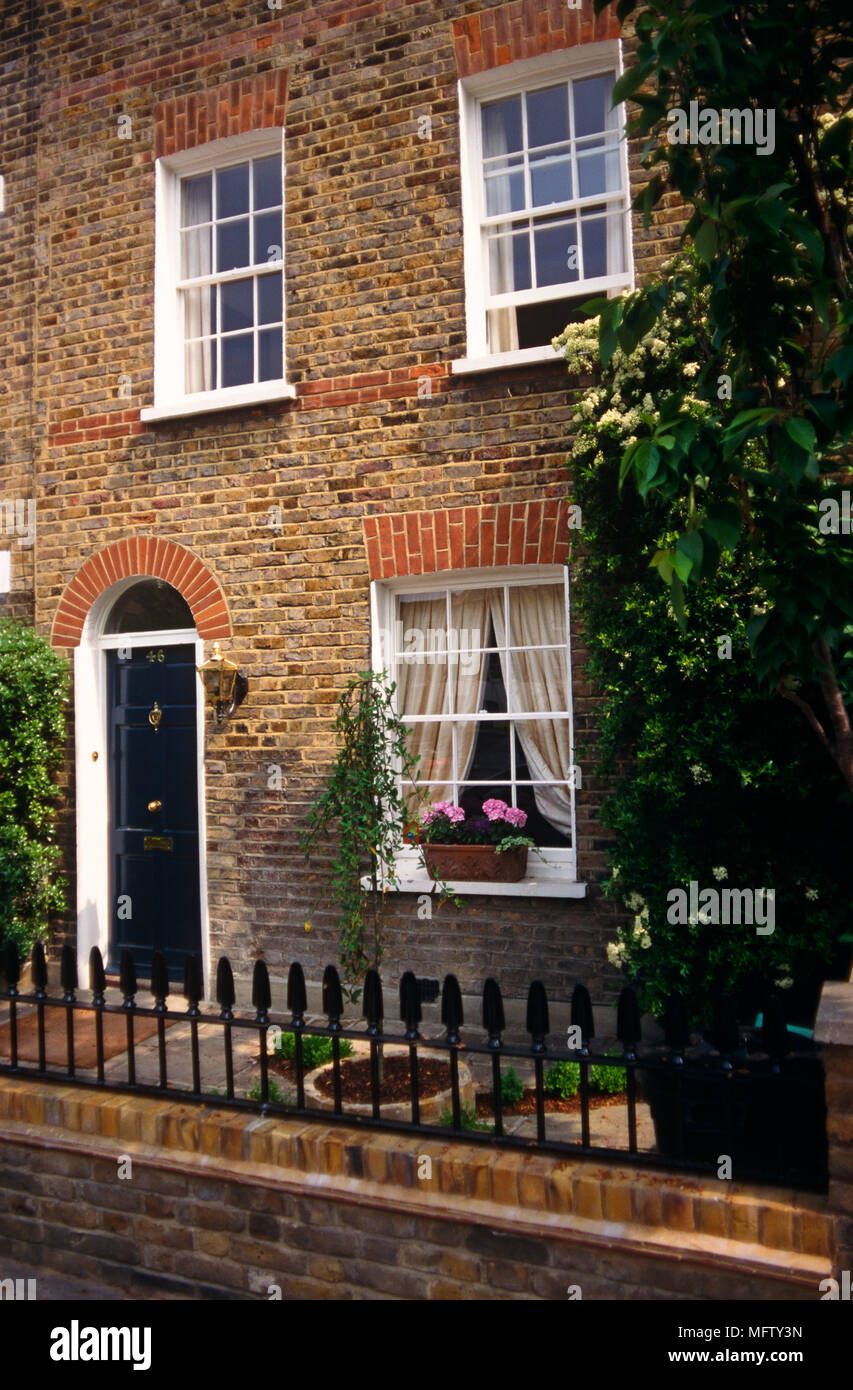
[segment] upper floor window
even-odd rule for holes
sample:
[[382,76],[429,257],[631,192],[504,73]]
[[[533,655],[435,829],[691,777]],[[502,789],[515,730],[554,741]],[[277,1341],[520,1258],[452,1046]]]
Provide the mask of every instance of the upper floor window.
[[580,315],[580,305],[596,293],[620,292],[632,285],[627,161],[621,108],[611,109],[613,86],[619,71],[619,43],[609,41],[518,63],[468,78],[461,83],[468,366],[483,358],[523,361],[551,355],[550,340]]
[[283,158],[280,128],[226,139],[158,160],[155,320],[155,404],[141,416],[148,419],[261,402],[295,394],[285,379],[284,352]]

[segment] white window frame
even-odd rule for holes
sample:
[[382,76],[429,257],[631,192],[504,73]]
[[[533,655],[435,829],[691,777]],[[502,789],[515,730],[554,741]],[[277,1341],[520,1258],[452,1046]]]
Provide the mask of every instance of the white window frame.
[[[480,107],[482,103],[570,80],[613,71],[618,79],[623,69],[621,41],[606,40],[517,62],[461,79],[458,83],[466,313],[467,355],[450,363],[452,374],[494,370],[509,366],[561,360],[561,356],[550,344],[500,353],[489,353],[486,332],[485,260],[482,229],[484,215]],[[614,296],[634,288],[634,277],[627,142],[624,136],[624,106],[617,107],[617,120],[622,133],[618,144],[623,194],[622,212],[625,220],[625,271],[620,274],[517,293],[512,303],[547,301],[576,293],[590,298],[603,294]]]
[[[571,641],[568,568],[563,565],[515,566],[486,569],[445,571],[371,583],[372,668],[377,672],[392,670],[397,658],[396,598],[408,592],[427,594],[430,590],[492,588],[499,584],[534,585],[562,582],[565,587],[568,678],[567,706],[571,749],[575,749],[572,694]],[[572,783],[570,790],[572,822],[571,847],[543,848],[544,860],[530,851],[526,876],[517,883],[453,882],[453,888],[461,897],[477,895],[499,896],[581,898],[586,896],[586,885],[577,879],[577,837],[575,803],[575,788]],[[405,848],[396,862],[397,892],[427,893],[435,885],[422,863],[420,851],[415,848]],[[362,879],[362,887],[369,888],[370,879]],[[496,715],[489,718],[508,719],[508,715]]]
[[[286,379],[286,332],[284,219],[285,177],[283,128],[275,127],[224,138],[155,161],[155,306],[154,405],[139,412],[142,421],[153,421],[293,398],[296,390]],[[180,257],[180,185],[183,178],[254,159],[268,157],[280,151],[282,158],[282,290],[283,300],[282,359],[284,375],[282,379],[216,388],[205,392],[186,393],[183,388],[185,369],[183,315],[178,285],[181,276]],[[233,271],[233,279],[247,276],[249,270]]]

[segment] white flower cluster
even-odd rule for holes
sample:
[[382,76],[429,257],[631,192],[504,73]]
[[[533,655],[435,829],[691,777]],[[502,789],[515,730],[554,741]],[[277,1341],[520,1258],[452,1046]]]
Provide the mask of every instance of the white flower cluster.
[[623,965],[626,952],[626,946],[624,942],[620,941],[616,941],[607,943],[606,950],[607,960],[614,966],[618,967]]
[[694,782],[698,784],[706,783],[712,780],[710,772],[701,765],[697,763],[690,766],[690,771],[693,777]]

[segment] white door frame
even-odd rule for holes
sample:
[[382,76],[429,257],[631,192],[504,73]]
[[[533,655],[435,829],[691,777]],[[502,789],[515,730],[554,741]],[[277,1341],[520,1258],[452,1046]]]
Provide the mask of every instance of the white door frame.
[[[88,954],[94,945],[99,947],[106,963],[110,929],[110,840],[108,706],[105,653],[110,649],[194,643],[197,667],[205,662],[204,641],[193,628],[105,635],[103,629],[114,602],[125,590],[152,576],[140,574],[117,581],[94,601],[86,619],[79,645],[74,652],[77,919],[77,952],[79,977],[88,986]],[[205,692],[202,678],[197,674],[198,847],[201,943],[205,993],[210,981],[210,952],[207,895],[205,774],[204,764]]]

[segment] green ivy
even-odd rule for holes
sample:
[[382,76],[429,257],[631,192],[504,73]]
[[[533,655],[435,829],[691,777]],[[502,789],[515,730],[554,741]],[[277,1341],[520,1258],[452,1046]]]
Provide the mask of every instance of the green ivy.
[[[347,982],[355,984],[369,967],[379,968],[383,953],[382,933],[386,891],[397,886],[396,857],[405,844],[404,835],[408,818],[399,780],[413,777],[417,760],[411,757],[406,746],[406,730],[398,718],[394,705],[395,684],[387,685],[385,675],[368,671],[351,678],[339,698],[334,728],[338,749],[326,782],[326,788],[310,810],[302,847],[308,860],[320,855],[327,866],[326,882],[339,908],[340,959]],[[362,878],[369,880],[370,892],[362,890]]]
[[0,619],[0,941],[14,940],[23,954],[47,934],[49,919],[66,908],[65,884],[59,872],[61,853],[55,841],[56,777],[62,765],[69,681],[66,663],[34,629],[10,619]]

